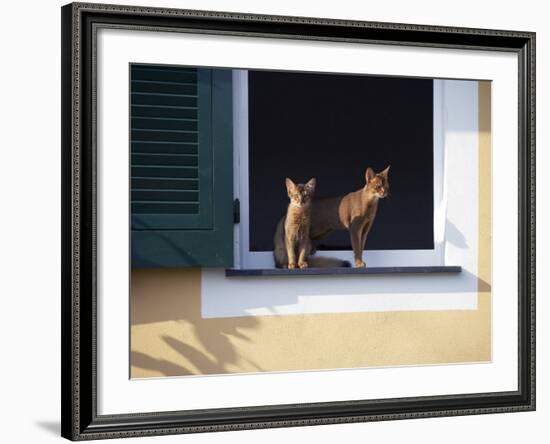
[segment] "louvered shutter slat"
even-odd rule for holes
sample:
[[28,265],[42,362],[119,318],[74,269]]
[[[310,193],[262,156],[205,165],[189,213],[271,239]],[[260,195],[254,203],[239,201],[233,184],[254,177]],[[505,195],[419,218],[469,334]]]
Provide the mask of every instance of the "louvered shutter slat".
[[158,65],[133,65],[131,72],[131,188],[132,223],[133,229],[207,228],[212,225],[211,196],[211,108],[209,71]]

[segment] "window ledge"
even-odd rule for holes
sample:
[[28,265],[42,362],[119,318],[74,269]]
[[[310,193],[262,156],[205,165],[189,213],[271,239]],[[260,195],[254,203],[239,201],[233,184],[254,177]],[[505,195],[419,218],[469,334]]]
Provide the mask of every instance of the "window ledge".
[[359,268],[347,268],[343,267],[335,268],[317,268],[295,269],[272,268],[264,269],[226,269],[226,277],[247,277],[270,276],[293,276],[316,275],[368,275],[391,274],[421,274],[440,273],[454,274],[462,272],[462,266],[405,266],[403,267],[381,267]]

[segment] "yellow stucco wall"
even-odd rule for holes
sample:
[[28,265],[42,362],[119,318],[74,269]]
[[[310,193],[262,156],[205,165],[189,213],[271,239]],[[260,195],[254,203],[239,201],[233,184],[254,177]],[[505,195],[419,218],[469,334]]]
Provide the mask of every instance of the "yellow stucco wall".
[[241,317],[205,319],[201,318],[201,269],[141,269],[131,271],[131,378],[185,375],[340,368],[489,361],[491,357],[491,294],[490,289],[491,275],[491,169],[490,82],[479,82],[479,188],[479,281],[478,310],[427,311],[423,312],[380,312]]

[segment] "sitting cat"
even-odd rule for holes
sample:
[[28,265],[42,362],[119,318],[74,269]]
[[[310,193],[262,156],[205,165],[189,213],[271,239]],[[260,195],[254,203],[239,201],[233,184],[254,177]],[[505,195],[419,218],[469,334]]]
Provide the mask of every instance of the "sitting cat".
[[362,189],[349,193],[344,196],[333,198],[320,198],[313,201],[311,208],[310,239],[316,240],[335,230],[349,230],[350,238],[356,267],[365,267],[366,265],[362,258],[367,236],[376,216],[379,199],[387,196],[389,191],[389,183],[388,176],[390,165],[388,167],[376,175],[370,167],[366,169],[365,178],[366,184]]
[[286,215],[279,221],[274,238],[274,257],[276,266],[280,268],[286,267],[292,269],[296,267],[296,256],[298,256],[297,264],[299,268],[308,268],[307,257],[311,251],[310,234],[311,202],[315,190],[316,182],[315,178],[310,179],[306,184],[295,184],[291,179],[286,178],[285,182],[290,202],[288,206]]

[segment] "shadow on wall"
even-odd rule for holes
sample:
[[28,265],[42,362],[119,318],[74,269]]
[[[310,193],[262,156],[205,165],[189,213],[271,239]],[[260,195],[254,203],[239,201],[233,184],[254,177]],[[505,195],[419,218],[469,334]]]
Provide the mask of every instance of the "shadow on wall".
[[469,248],[469,246],[464,235],[462,233],[452,222],[447,219],[445,229],[445,237],[446,241],[461,249],[465,249]]
[[192,373],[184,367],[173,363],[167,360],[154,358],[144,353],[131,350],[131,365],[139,368],[157,371],[166,376],[191,375]]
[[[198,374],[213,374],[226,373],[242,366],[233,343],[237,341],[249,341],[247,330],[258,328],[258,321],[253,317],[238,317],[219,319],[202,319],[200,289],[201,275],[200,269],[146,269],[132,270],[130,317],[132,331],[131,360],[131,367],[157,372],[165,376],[178,376]],[[156,341],[163,358],[159,359],[144,352],[140,349],[152,350],[151,341]],[[263,370],[252,362],[246,361],[246,367],[254,371]],[[138,331],[147,325],[146,338],[139,336]],[[137,373],[132,370],[132,378]]]
[[[446,241],[458,248],[465,249],[470,248],[465,237],[459,229],[450,221],[446,218],[445,237]],[[466,270],[461,271],[463,274],[471,276],[472,279],[477,279],[479,292],[491,292],[491,284],[480,277],[471,273]]]

